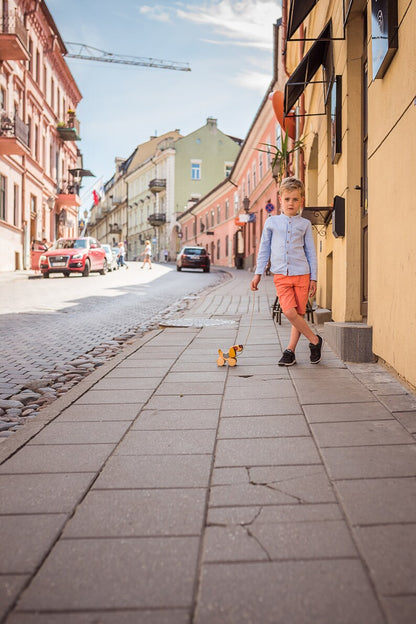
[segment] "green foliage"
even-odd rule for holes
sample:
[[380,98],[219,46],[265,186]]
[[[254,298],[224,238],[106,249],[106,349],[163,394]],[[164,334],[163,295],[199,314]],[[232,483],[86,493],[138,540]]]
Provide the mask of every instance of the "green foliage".
[[268,148],[266,149],[256,148],[257,151],[274,154],[271,164],[273,175],[277,178],[277,182],[281,182],[286,173],[289,156],[304,147],[304,140],[300,139],[294,142],[291,148],[289,150],[289,138],[287,130],[284,137],[282,140],[281,147],[272,144],[260,143]]

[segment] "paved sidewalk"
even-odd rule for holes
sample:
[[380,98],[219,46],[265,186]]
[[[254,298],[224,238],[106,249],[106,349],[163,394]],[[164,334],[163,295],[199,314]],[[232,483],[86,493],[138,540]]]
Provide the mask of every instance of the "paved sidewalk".
[[[299,343],[296,366],[286,369],[276,365],[289,335],[289,324],[275,325],[269,310],[274,298],[272,278],[265,278],[256,297],[251,331],[252,296],[248,287],[250,274],[235,271],[233,279],[200,298],[186,316],[194,318],[194,326],[167,328],[150,332],[79,384],[0,446],[0,622],[17,624],[415,624],[416,615],[416,397],[377,364],[346,365],[325,345],[323,360],[317,367],[310,364],[307,341]],[[249,338],[236,367],[216,367],[217,349],[245,342]],[[197,318],[227,320],[235,323],[196,327]]]

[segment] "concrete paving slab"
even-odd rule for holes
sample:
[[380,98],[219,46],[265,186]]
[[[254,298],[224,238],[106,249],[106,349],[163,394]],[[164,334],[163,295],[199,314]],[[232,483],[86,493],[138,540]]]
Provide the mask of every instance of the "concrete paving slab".
[[210,498],[209,501],[210,509],[215,507],[234,506],[247,506],[248,502],[252,506],[261,505],[288,505],[298,501],[292,496],[281,491],[270,488],[266,485],[261,484],[257,485],[249,483],[243,484],[239,484],[221,485],[211,486]]
[[37,515],[14,515],[0,516],[0,575],[7,574],[28,574],[34,572],[46,555],[60,533],[67,518],[66,514],[39,514]]
[[282,379],[270,381],[263,381],[255,379],[253,383],[247,383],[247,379],[241,378],[241,383],[232,387],[227,385],[224,394],[225,400],[240,399],[243,393],[249,400],[256,399],[271,398],[275,399],[285,397],[297,397],[292,382],[288,379]]
[[296,398],[290,397],[284,397],[282,398],[266,398],[261,400],[248,398],[244,399],[232,399],[224,400],[221,412],[222,417],[254,416],[258,415],[260,416],[286,414],[301,414],[302,410]]
[[389,619],[390,624],[414,624],[416,611],[416,595],[407,595],[409,596],[384,597],[383,602],[385,604]]
[[277,439],[266,438],[231,440],[219,440],[217,444],[215,464],[216,467],[225,466],[257,466],[307,464],[320,464],[321,462],[315,446],[312,440],[306,437],[290,437]]
[[46,609],[61,612],[66,610],[150,608],[190,606],[198,551],[198,538],[174,538],[117,538],[100,540],[78,539],[64,540],[58,543],[18,603],[17,610],[29,611]]
[[85,612],[59,613],[15,613],[10,616],[7,624],[116,624],[189,624],[189,615],[190,609],[182,609],[170,608],[166,610],[151,609],[153,610],[124,610],[120,611],[116,610],[102,611],[97,610]]
[[341,501],[352,524],[357,525],[416,522],[416,477],[396,478],[365,479],[346,481],[338,481],[335,486],[341,499]]
[[321,453],[330,476],[333,480],[368,478],[416,476],[416,444],[411,445],[399,445],[347,447],[323,448]]
[[212,458],[208,455],[171,455],[169,456],[114,456],[110,458],[94,485],[94,489],[151,488],[166,488],[207,487],[209,478]]
[[375,400],[373,394],[357,381],[353,378],[348,379],[342,376],[342,383],[336,383],[336,378],[334,377],[329,380],[324,375],[319,379],[295,378],[294,383],[299,396],[299,399],[302,404],[331,403],[343,403],[350,402],[350,403],[371,401]]
[[153,396],[149,401],[147,405],[147,409],[168,410],[176,410],[181,411],[205,409],[219,409],[222,401],[222,397],[221,393],[216,395],[206,395],[202,396],[196,401],[195,396],[191,395],[181,396]]
[[222,381],[205,381],[173,382],[163,381],[156,391],[154,396],[165,395],[169,395],[173,396],[178,395],[204,395],[217,394],[223,390],[225,382],[225,375]]
[[204,488],[194,489],[182,489],[136,490],[98,490],[90,492],[78,507],[74,516],[65,529],[63,538],[79,538],[126,537],[200,535],[203,527],[206,493]]
[[125,404],[142,404],[146,402],[153,393],[153,389],[100,390],[92,389],[79,398],[75,405],[86,405]]
[[416,524],[361,527],[357,532],[359,544],[368,563],[375,580],[376,585],[382,595],[403,595],[416,594]]
[[2,514],[31,514],[54,513],[70,513],[89,488],[95,477],[95,473],[70,474],[0,475],[0,508]]
[[195,620],[196,624],[219,624],[245,622],[260,624],[304,624],[306,622],[315,622],[321,624],[347,624],[362,622],[369,624],[385,624],[385,619],[376,600],[362,564],[357,560],[341,559],[337,560],[282,562],[218,564],[208,564],[203,567],[199,604]]
[[278,523],[269,523],[255,524],[250,527],[250,532],[257,540],[267,554],[270,560],[297,560],[351,557],[358,557],[357,552],[346,524],[342,519],[335,521],[321,521]]
[[166,376],[164,380],[169,383],[178,383],[187,382],[191,383],[206,382],[223,382],[225,379],[224,371],[220,368],[215,369],[217,370],[201,371],[175,372],[169,372]]
[[0,578],[0,617],[2,618],[13,604],[20,592],[27,582],[29,577],[26,575],[2,575]]
[[115,456],[124,455],[171,455],[208,454],[212,455],[215,443],[216,431],[212,429],[210,430],[178,430],[162,431],[164,430],[153,431],[135,430],[128,433],[115,451]]
[[208,510],[208,525],[220,525],[224,526],[233,525],[241,525],[256,526],[260,524],[298,522],[307,523],[315,521],[342,520],[342,513],[338,504],[334,503],[303,504],[296,503],[291,504],[237,507],[213,507]]
[[246,527],[240,526],[229,526],[227,527],[208,527],[205,531],[204,540],[203,559],[205,563],[212,562],[264,561],[268,560],[267,553],[262,546]]
[[401,424],[411,433],[416,433],[416,411],[412,412],[394,412],[394,417],[398,419]]
[[219,439],[258,438],[268,438],[296,436],[305,436],[309,435],[309,431],[304,416],[300,415],[282,415],[278,416],[266,416],[222,418],[220,422],[218,437]]
[[140,368],[133,366],[125,366],[123,367],[118,367],[112,370],[111,374],[113,378],[159,378],[161,379],[165,376],[169,369],[169,366],[152,366],[147,368],[145,367]]
[[339,422],[393,419],[391,413],[382,405],[378,401],[374,402],[352,403],[339,403],[327,404],[305,405],[303,409],[309,423],[330,422]]
[[98,472],[115,447],[115,443],[111,444],[74,444],[42,445],[29,444],[22,448],[19,453],[15,454],[5,463],[0,466],[0,474],[15,474],[58,473]]
[[333,490],[324,468],[322,465],[311,465],[293,466],[279,466],[253,467],[249,469],[249,474],[250,482],[254,484],[262,484],[266,485],[270,488],[283,492],[291,496],[299,503],[320,503],[335,502],[335,498]]
[[154,373],[150,376],[158,375],[159,373],[163,373],[167,371],[170,367],[174,358],[162,358],[154,356],[144,359],[137,359],[128,358],[124,360],[116,367],[120,370],[133,369],[137,369],[140,373],[140,375],[145,376],[145,371],[149,369]]
[[29,445],[35,444],[39,445],[80,444],[101,444],[118,443],[130,426],[130,421],[80,422],[75,426],[70,422],[56,422],[54,421],[49,424],[36,436],[29,442]]
[[381,420],[333,423],[317,423],[311,424],[311,428],[316,439],[320,447],[365,446],[391,444],[408,444],[413,442],[411,435],[402,427],[400,423],[394,420]]
[[380,401],[392,412],[414,412],[416,409],[416,395],[405,394],[407,395],[381,396],[379,397]]
[[251,391],[251,389],[256,387],[259,382],[264,386],[270,385],[283,380],[287,381],[289,378],[288,371],[284,368],[280,367],[279,372],[273,374],[253,375],[249,375],[239,374],[232,374],[232,368],[227,378],[227,389],[233,388],[233,389],[237,387],[247,389],[247,391]]
[[154,431],[158,430],[205,429],[216,429],[218,424],[219,414],[219,410],[200,410],[194,411],[188,410],[183,413],[172,410],[145,410],[141,412],[139,417],[133,424],[131,430],[143,430]]
[[74,405],[67,408],[56,418],[54,422],[71,422],[75,423],[82,422],[96,421],[100,422],[125,420],[130,422],[136,418],[140,408],[134,404],[126,404],[124,405]]
[[102,390],[106,391],[121,390],[137,390],[141,389],[150,390],[155,390],[160,383],[161,377],[147,377],[143,378],[139,377],[117,377],[110,374],[93,386],[94,390]]

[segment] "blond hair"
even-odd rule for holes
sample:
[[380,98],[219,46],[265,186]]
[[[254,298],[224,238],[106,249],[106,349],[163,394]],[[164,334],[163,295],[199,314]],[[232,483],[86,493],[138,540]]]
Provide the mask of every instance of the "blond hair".
[[295,190],[299,191],[302,197],[306,196],[305,195],[305,190],[303,182],[299,179],[295,177],[288,177],[283,179],[280,185],[279,192],[279,196],[285,191],[295,191]]

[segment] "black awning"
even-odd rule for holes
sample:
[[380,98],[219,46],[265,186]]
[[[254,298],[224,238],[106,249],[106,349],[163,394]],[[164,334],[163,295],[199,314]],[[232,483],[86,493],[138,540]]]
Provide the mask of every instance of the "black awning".
[[316,4],[317,4],[318,0],[291,0],[289,12],[288,24],[287,29],[287,41],[291,38],[299,27]]
[[332,42],[332,20],[330,19],[319,36],[309,50],[287,81],[285,86],[284,101],[284,114],[287,115],[291,110],[296,102],[302,94],[308,84],[312,82],[312,79],[322,64],[324,70],[324,74],[322,82],[324,85],[324,98],[326,102],[330,86],[333,79],[334,72],[333,67]]
[[81,168],[77,168],[73,169],[69,169],[68,171],[75,177],[85,177],[89,176],[94,177],[96,176],[89,170],[88,170]]

